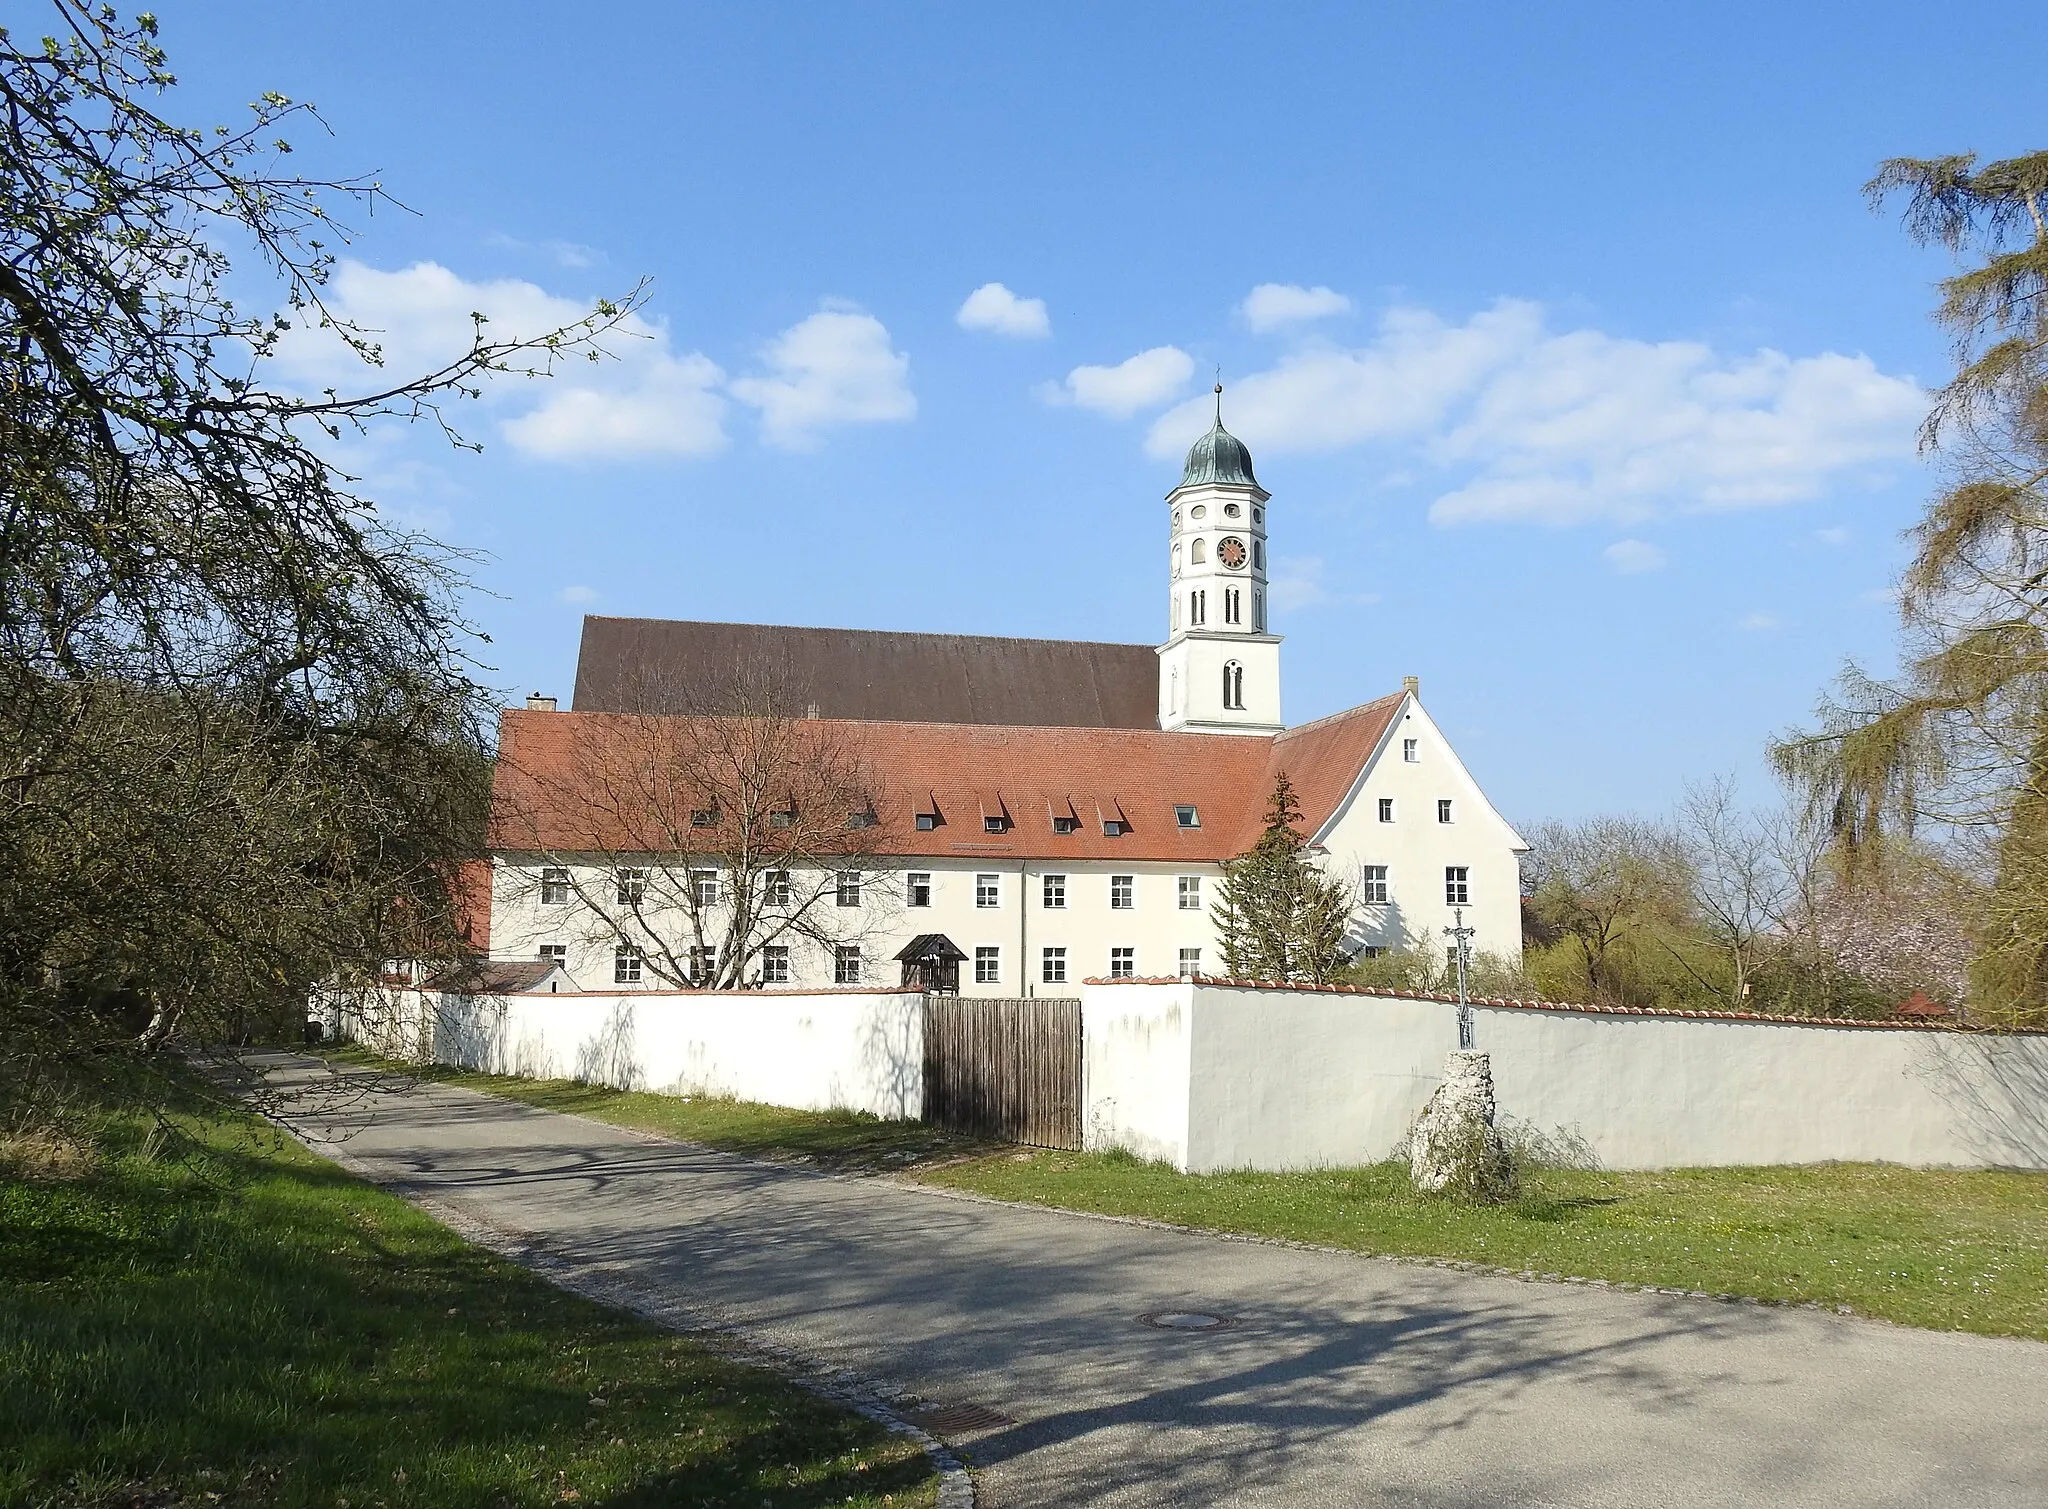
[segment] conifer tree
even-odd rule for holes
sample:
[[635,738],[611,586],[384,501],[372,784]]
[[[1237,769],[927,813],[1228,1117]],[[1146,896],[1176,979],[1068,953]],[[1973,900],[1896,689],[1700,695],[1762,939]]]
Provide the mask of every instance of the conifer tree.
[[1279,773],[1267,810],[1264,831],[1247,852],[1227,862],[1214,913],[1226,972],[1234,978],[1317,983],[1330,982],[1349,961],[1345,946],[1353,901],[1347,886],[1324,875],[1308,853],[1306,840],[1298,827],[1302,815],[1286,772]]

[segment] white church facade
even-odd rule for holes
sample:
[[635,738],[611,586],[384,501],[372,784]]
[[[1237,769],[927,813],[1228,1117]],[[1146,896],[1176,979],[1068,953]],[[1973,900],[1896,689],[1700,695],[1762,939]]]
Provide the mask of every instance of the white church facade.
[[[736,663],[769,664],[800,692],[807,724],[858,749],[875,793],[857,868],[813,877],[756,877],[754,882],[818,905],[829,927],[794,930],[745,961],[743,984],[799,989],[900,984],[910,947],[949,957],[963,995],[1065,994],[1084,980],[1222,974],[1212,909],[1223,865],[1255,840],[1276,780],[1284,772],[1297,794],[1311,854],[1355,894],[1351,939],[1357,950],[1430,949],[1441,960],[1455,916],[1471,927],[1474,951],[1517,957],[1521,946],[1519,856],[1528,847],[1495,810],[1423,706],[1417,682],[1344,712],[1289,729],[1281,716],[1281,638],[1269,628],[1268,495],[1219,415],[1167,497],[1167,636],[1159,647],[588,617],[571,710],[540,697],[502,714],[493,816],[487,952],[493,961],[550,961],[582,990],[670,989],[717,976],[716,960],[648,935],[672,924],[641,909],[623,925],[600,902],[680,863],[675,853],[594,848],[573,800],[601,742],[647,720],[707,718],[675,689],[716,684]],[[731,904],[729,879],[697,856],[675,891],[712,912]],[[652,965],[689,955],[684,970]]]

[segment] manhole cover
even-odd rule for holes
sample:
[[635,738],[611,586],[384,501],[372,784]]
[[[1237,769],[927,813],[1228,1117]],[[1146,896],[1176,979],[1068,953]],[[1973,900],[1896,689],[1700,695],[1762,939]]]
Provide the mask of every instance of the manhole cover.
[[1139,1317],[1140,1321],[1155,1328],[1186,1332],[1210,1332],[1229,1328],[1235,1324],[1231,1318],[1207,1312],[1188,1310],[1167,1310],[1147,1313]]
[[908,1413],[905,1418],[927,1432],[942,1437],[1016,1424],[1012,1418],[989,1406],[977,1404],[962,1404],[953,1406],[934,1406]]

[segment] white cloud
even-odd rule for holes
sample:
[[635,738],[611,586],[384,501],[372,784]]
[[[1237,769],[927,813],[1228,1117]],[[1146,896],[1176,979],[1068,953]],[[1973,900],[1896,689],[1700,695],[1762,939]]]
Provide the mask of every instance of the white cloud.
[[1022,299],[999,282],[990,282],[974,290],[962,304],[955,318],[962,329],[986,331],[1012,337],[1041,338],[1051,334],[1046,302],[1039,298]]
[[1776,630],[1781,627],[1781,621],[1777,615],[1767,612],[1758,611],[1746,615],[1737,621],[1735,626],[1741,630],[1751,632],[1764,632]]
[[[666,325],[631,315],[606,339],[606,357],[593,363],[572,356],[559,362],[555,376],[542,380],[506,375],[483,380],[484,402],[499,413],[498,430],[517,450],[552,459],[705,455],[724,447],[724,400],[717,391],[724,374],[706,356],[674,352]],[[537,337],[585,318],[592,305],[550,294],[536,285],[516,278],[472,282],[431,261],[388,272],[345,260],[336,270],[328,291],[331,309],[362,327],[382,349],[383,367],[368,368],[330,332],[296,328],[281,342],[274,362],[279,373],[298,388],[358,391],[397,379],[410,379],[454,361],[468,350],[475,331],[472,313],[484,315],[483,336],[492,341]]]
[[1086,365],[1074,368],[1061,384],[1048,384],[1041,392],[1050,401],[1067,403],[1118,418],[1127,418],[1138,411],[1168,400],[1184,386],[1194,371],[1193,358],[1175,346],[1163,346],[1146,350],[1113,367]]
[[558,600],[565,604],[574,605],[591,603],[598,599],[599,594],[589,586],[580,584],[564,586],[557,594]]
[[[1456,325],[1420,308],[1390,309],[1373,341],[1356,349],[1309,341],[1225,394],[1225,421],[1258,452],[1326,451],[1365,444],[1399,445],[1435,466],[1443,477],[1430,517],[1439,524],[1508,520],[1572,524],[1604,519],[1624,523],[1674,514],[1771,506],[1817,496],[1834,485],[1867,483],[1910,457],[1926,398],[1912,380],[1880,372],[1868,358],[1831,353],[1795,358],[1769,349],[1729,356],[1696,342],[1647,342],[1586,330],[1555,334],[1534,302],[1504,300]],[[1191,399],[1154,421],[1146,447],[1161,458],[1176,455],[1209,423],[1209,404]]]
[[1666,565],[1668,557],[1665,551],[1656,545],[1636,539],[1625,539],[1610,545],[1601,553],[1617,573],[1624,575],[1642,574],[1660,570]]
[[729,387],[736,398],[761,410],[763,436],[769,443],[788,449],[810,449],[818,443],[818,430],[834,425],[909,420],[917,413],[917,401],[908,384],[909,358],[892,348],[888,330],[870,314],[850,308],[828,306],[781,333],[763,352],[771,375],[736,378]]
[[1290,325],[1318,320],[1352,311],[1352,300],[1325,285],[1309,288],[1290,284],[1266,283],[1254,287],[1239,310],[1247,325],[1256,332],[1265,332]]

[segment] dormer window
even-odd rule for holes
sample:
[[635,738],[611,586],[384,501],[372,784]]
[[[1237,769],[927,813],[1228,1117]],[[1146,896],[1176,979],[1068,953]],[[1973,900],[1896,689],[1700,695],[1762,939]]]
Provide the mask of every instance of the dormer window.
[[1071,834],[1077,832],[1080,826],[1078,818],[1070,814],[1053,815],[1052,822],[1053,831],[1057,834]]
[[716,806],[707,808],[693,809],[691,813],[691,823],[693,827],[702,828],[715,827],[718,823],[720,814]]
[[1114,838],[1123,836],[1128,833],[1130,826],[1127,822],[1119,818],[1105,818],[1103,822],[1103,831],[1105,836]]
[[1007,832],[1010,826],[1010,820],[1007,814],[993,814],[984,816],[984,831],[989,834],[999,834]]
[[1197,829],[1201,826],[1198,807],[1192,804],[1177,804],[1174,809],[1177,826],[1182,829]]
[[871,809],[849,813],[846,826],[850,829],[863,829],[875,826],[878,820],[877,816]]
[[796,816],[793,808],[771,811],[769,819],[771,829],[785,830],[793,828]]
[[939,819],[937,813],[918,813],[915,820],[917,830],[923,832],[934,831],[939,825]]

